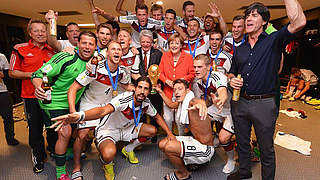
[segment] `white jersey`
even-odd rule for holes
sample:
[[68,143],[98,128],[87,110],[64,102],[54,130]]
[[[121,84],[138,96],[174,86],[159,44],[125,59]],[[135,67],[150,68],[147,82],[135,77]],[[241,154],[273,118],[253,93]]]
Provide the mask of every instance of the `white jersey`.
[[[111,100],[109,104],[113,106],[114,108],[114,112],[104,117],[98,126],[97,125],[96,131],[99,131],[105,129],[125,129],[129,127],[135,123],[134,121],[134,117],[132,109],[133,93],[134,92],[125,92],[121,94],[120,94]],[[141,118],[144,113],[152,117],[154,117],[157,113],[157,111],[153,106],[148,98],[146,98],[142,103],[142,105]],[[138,115],[138,111],[139,113],[140,105],[139,107],[135,107],[135,112],[137,118]]]
[[[217,95],[218,97],[217,90],[217,89],[221,87],[226,87],[227,89],[227,76],[220,72],[216,72],[212,71],[210,76],[207,90],[207,98],[209,101],[209,103],[212,103],[212,100],[210,94],[211,92]],[[200,98],[204,99],[205,90],[206,86],[206,83],[199,79],[197,81],[198,88],[195,88],[199,90],[199,91],[197,95],[198,98]],[[225,103],[221,112],[221,114],[230,114],[230,102],[227,100]],[[215,105],[211,104],[209,106],[211,112],[207,112],[210,114],[217,113],[218,111]]]
[[[227,87],[227,77],[223,73],[219,72],[212,71],[210,75],[207,90],[207,99],[211,101],[210,93],[212,93],[216,94],[218,88],[223,87]],[[206,85],[206,82],[204,82],[200,79],[197,79],[196,82],[199,90],[200,90],[198,95],[197,93],[197,98],[201,98],[203,99],[204,97]]]
[[[228,53],[225,51],[223,49],[217,58],[217,63],[216,61],[217,69],[218,71],[223,73],[224,74],[228,73],[231,67],[232,61],[232,56]],[[216,58],[217,54],[213,54],[211,50],[211,48],[209,48],[207,53],[209,56],[211,60],[211,64],[212,66]]]
[[168,40],[171,35],[175,33],[175,30],[167,31],[166,31],[165,27],[162,27],[162,28],[156,31],[158,41],[158,45],[163,51],[167,52],[169,49],[168,44]]
[[121,23],[130,24],[132,29],[132,46],[137,48],[140,47],[139,33],[143,30],[146,29],[152,31],[150,32],[154,32],[156,29],[160,29],[162,27],[161,25],[163,24],[162,21],[154,20],[156,19],[148,18],[148,20],[146,26],[140,26],[140,25],[136,16],[137,15],[130,15],[126,16],[119,16],[119,22]]
[[232,56],[234,51],[233,46],[233,42],[234,44],[234,46],[237,47],[241,45],[244,41],[244,38],[242,41],[238,42],[234,41],[233,36],[231,32],[228,32],[225,37],[224,37],[222,46],[226,45],[230,47],[232,50],[229,52]]
[[122,56],[121,59],[120,63],[121,65],[126,67],[127,71],[127,72],[131,73],[132,68],[135,64],[140,63],[140,59],[139,55],[134,55],[132,51],[131,50],[130,48],[128,52],[128,53]]
[[[184,41],[183,50],[187,53],[191,54],[193,57],[193,53],[196,55],[192,58],[195,58],[197,55],[202,54],[207,54],[208,49],[210,48],[209,37],[208,35],[202,36],[201,34],[198,38],[192,41],[187,41],[189,40]],[[196,48],[197,39],[198,41],[197,47]],[[189,44],[190,42],[190,46],[189,48]],[[191,46],[191,50],[190,48]]]
[[[89,72],[87,70],[77,76],[76,80],[80,85],[85,86],[89,85],[81,99],[81,104],[83,103],[96,104],[101,104],[108,103],[112,98],[113,87],[109,78],[108,72],[106,68],[106,60],[104,61],[100,61],[98,65],[97,76],[95,77],[91,77],[89,76]],[[117,90],[121,93],[121,90],[123,93],[123,89],[119,88],[119,83],[124,84],[128,84],[130,81],[130,74],[125,70],[127,69],[123,66],[119,66],[118,86]],[[113,72],[111,72],[111,76],[112,76],[114,83],[117,73],[117,71]]]
[[176,115],[176,119],[178,119],[181,125],[182,124],[189,124],[188,110],[186,109],[189,107],[189,103],[195,96],[193,92],[191,91],[189,91],[186,95],[182,103],[179,104]]
[[[177,25],[182,28],[185,33],[187,34],[187,24],[188,24],[184,19],[184,18],[177,16],[176,19],[177,19],[176,21],[176,25]],[[202,18],[197,17],[193,17],[199,21],[200,27],[202,29],[204,29],[204,24],[202,20],[200,19]]]

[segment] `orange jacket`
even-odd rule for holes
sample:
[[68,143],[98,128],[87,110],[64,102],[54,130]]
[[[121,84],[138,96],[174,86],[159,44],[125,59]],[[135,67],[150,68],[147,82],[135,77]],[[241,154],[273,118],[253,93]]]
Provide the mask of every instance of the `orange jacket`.
[[166,80],[170,80],[173,81],[177,79],[183,78],[191,84],[190,82],[192,82],[195,76],[195,73],[193,65],[193,59],[191,55],[182,51],[178,61],[175,67],[174,66],[173,56],[171,52],[167,52],[163,53],[159,67],[160,71],[160,80],[165,84],[164,87],[164,93],[165,93],[167,97],[171,99],[173,94],[173,89],[166,84]]

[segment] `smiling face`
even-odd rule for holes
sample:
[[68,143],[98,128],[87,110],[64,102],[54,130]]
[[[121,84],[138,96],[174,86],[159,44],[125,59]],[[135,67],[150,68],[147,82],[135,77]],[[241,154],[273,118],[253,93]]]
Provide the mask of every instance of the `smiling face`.
[[140,103],[144,101],[149,94],[150,92],[151,84],[147,83],[149,82],[143,81],[139,81],[136,87],[135,88],[135,100]]
[[76,46],[78,42],[80,31],[78,26],[73,24],[69,25],[67,28],[66,35],[69,41],[72,45]]
[[97,39],[98,37],[99,44],[101,47],[99,48],[103,48],[102,49],[106,47],[107,47],[107,46],[111,39],[112,38],[111,33],[109,29],[104,27],[101,27],[97,33]]
[[246,16],[245,25],[247,34],[253,34],[258,33],[263,31],[263,24],[264,26],[267,22],[263,20],[261,15],[256,11],[258,10],[254,10]]
[[149,51],[151,49],[152,45],[152,39],[150,37],[146,36],[142,36],[140,39],[140,44],[143,51]]
[[47,34],[46,27],[43,23],[32,23],[30,26],[29,35],[34,42],[38,44],[42,44],[46,42],[47,38]]
[[182,45],[179,38],[175,38],[172,42],[171,40],[169,44],[169,50],[173,53],[171,54],[176,54],[180,52],[182,47]]
[[132,42],[130,33],[124,30],[120,30],[119,34],[118,35],[118,42],[120,43],[122,50],[127,49],[129,49],[130,48],[131,40]]
[[215,22],[212,16],[207,16],[204,21],[204,29],[207,31],[205,32],[213,30],[216,26]]
[[211,49],[214,53],[217,53],[218,49],[219,50],[222,43],[222,37],[220,33],[214,33],[210,35],[210,42],[209,40]]
[[79,49],[79,55],[81,59],[88,60],[90,59],[96,48],[96,45],[95,38],[87,35],[82,35],[80,39],[80,41],[78,45]]
[[194,19],[195,7],[192,5],[187,5],[183,11],[183,14],[186,20],[188,21],[192,19],[193,17]]
[[147,10],[143,9],[137,9],[136,16],[140,25],[143,26],[145,26],[147,24],[148,16]]
[[233,38],[237,41],[239,41],[243,35],[244,31],[244,20],[242,19],[238,20],[234,20],[232,24],[232,34]]
[[199,32],[200,32],[200,28],[199,23],[195,20],[190,21],[188,22],[187,31],[189,38],[192,39],[198,36]]
[[183,83],[177,83],[173,86],[175,87],[173,88],[176,99],[176,102],[183,102],[184,99],[187,93],[187,89],[188,90]]
[[122,49],[119,43],[115,42],[111,42],[108,47],[108,60],[111,60],[109,61],[115,64],[119,64],[120,60],[122,56]]

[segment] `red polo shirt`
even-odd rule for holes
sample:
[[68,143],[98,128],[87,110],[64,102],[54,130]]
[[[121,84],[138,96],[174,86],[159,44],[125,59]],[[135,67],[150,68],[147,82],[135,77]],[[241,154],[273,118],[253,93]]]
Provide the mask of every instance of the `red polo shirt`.
[[[44,45],[42,49],[41,49],[33,44],[32,45],[31,39],[28,43],[24,43],[15,45],[10,59],[10,70],[18,70],[24,72],[34,72],[40,68],[43,64],[44,63],[50,60],[53,55],[55,54],[52,48],[47,44]],[[30,79],[23,79],[22,81],[21,96],[23,98],[35,98],[34,93],[35,89]]]

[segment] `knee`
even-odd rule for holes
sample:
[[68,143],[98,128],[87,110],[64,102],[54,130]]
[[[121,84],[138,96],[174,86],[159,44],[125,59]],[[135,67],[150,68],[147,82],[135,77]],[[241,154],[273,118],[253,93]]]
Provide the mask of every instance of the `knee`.
[[59,136],[59,138],[61,138],[68,141],[71,137],[72,131],[72,129],[70,125],[67,125],[62,129],[63,130],[58,132]]
[[165,138],[166,139],[162,139],[159,143],[159,145],[158,145],[160,150],[164,152],[165,150],[166,143],[169,141]]
[[81,130],[79,130],[77,135],[77,139],[81,141],[84,141],[88,136],[88,134],[89,130],[85,129]]
[[104,161],[107,162],[111,162],[114,158],[116,154],[116,150],[112,148],[106,148],[102,151],[100,151],[101,153],[101,155]]
[[224,134],[222,130],[219,134],[219,141],[221,144],[225,144],[229,142],[231,138],[231,135],[225,133]]
[[155,126],[147,124],[144,124],[141,129],[140,134],[139,132],[139,137],[152,137],[156,135],[157,133],[157,128]]
[[151,129],[150,127],[150,135],[151,137],[156,136],[157,132],[157,128],[154,126],[153,125]]
[[164,150],[165,154],[169,155],[174,153],[178,151],[179,150],[179,146],[176,144],[180,144],[179,143],[171,141],[168,141],[164,147]]

